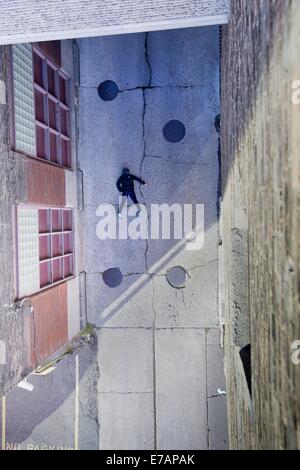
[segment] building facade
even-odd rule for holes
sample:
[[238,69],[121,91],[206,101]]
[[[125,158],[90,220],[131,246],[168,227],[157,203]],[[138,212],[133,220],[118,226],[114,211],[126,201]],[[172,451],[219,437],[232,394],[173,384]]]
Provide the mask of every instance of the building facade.
[[[76,45],[70,40],[58,42],[67,37],[79,37],[226,23],[230,11],[229,25],[223,27],[222,41],[221,166],[220,256],[219,291],[227,388],[230,447],[234,449],[300,449],[300,366],[292,362],[293,344],[300,339],[299,264],[299,132],[300,106],[293,102],[293,83],[300,80],[300,64],[298,56],[300,7],[299,0],[231,0],[228,10],[228,2],[223,0],[123,2],[103,2],[100,10],[99,2],[43,2],[48,15],[36,11],[36,2],[1,2],[4,14],[0,27],[1,44],[23,44],[0,47],[0,177],[2,184],[0,223],[1,284],[0,330],[2,346],[1,393],[5,393],[26,374],[65,344],[84,324],[84,303],[81,287],[80,239],[76,213],[81,208],[80,173],[77,169],[76,154],[78,72],[76,68]],[[25,42],[55,40],[50,46],[42,43],[24,44]],[[66,3],[70,8],[65,15]]]
[[3,190],[5,206],[2,215],[1,227],[3,271],[3,302],[1,314],[1,337],[5,355],[1,369],[2,392],[7,390],[31,370],[35,368],[63,346],[80,330],[80,307],[79,290],[80,248],[78,238],[77,214],[80,198],[77,184],[81,174],[77,172],[76,126],[78,73],[74,67],[76,51],[73,41],[55,41],[48,43],[20,44],[1,47],[2,63],[1,78],[2,90],[1,114],[2,120],[1,159],[4,185]]
[[222,66],[222,230],[224,267],[225,355],[227,381],[230,448],[245,449],[300,449],[300,367],[292,359],[294,342],[300,340],[299,263],[299,161],[300,139],[299,135],[300,105],[293,100],[294,82],[300,78],[300,65],[298,57],[300,5],[299,0],[276,1],[245,1],[232,0],[229,25],[223,28]]

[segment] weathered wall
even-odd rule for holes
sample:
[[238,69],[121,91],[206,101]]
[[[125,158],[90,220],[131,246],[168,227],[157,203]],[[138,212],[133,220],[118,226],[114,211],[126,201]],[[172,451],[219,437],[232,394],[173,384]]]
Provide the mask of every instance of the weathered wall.
[[[300,40],[300,0],[232,0],[230,24],[223,28],[222,63],[222,192],[223,240],[225,275],[225,348],[231,448],[300,448],[300,366],[293,365],[291,343],[300,338],[299,271],[299,199],[300,105],[292,104],[292,81],[300,78],[299,44]],[[250,342],[252,350],[252,400],[249,394],[238,350]]]
[[0,179],[1,183],[0,204],[0,328],[0,339],[4,354],[0,362],[0,395],[10,389],[11,385],[21,379],[21,374],[28,372],[30,355],[29,342],[29,336],[30,332],[27,321],[30,316],[30,307],[28,301],[14,303],[14,266],[13,205],[23,191],[22,187],[25,183],[25,176],[22,170],[22,163],[9,148],[9,116],[7,90],[7,55],[8,51],[6,47],[0,47],[0,81],[2,90],[0,100]]
[[[77,205],[77,174],[28,157],[12,150],[12,138],[10,130],[11,108],[9,61],[9,46],[0,46],[0,180],[1,184],[0,205],[0,256],[1,260],[0,271],[0,396],[7,392],[31,371],[32,367],[41,362],[58,349],[80,329],[79,292],[79,284],[75,279],[62,285],[57,286],[20,302],[16,301],[16,277],[15,273],[16,255],[16,241],[14,232],[16,228],[15,206],[20,203],[53,206],[65,206],[74,207],[74,218],[76,251],[76,275],[80,269],[80,242],[78,238]],[[69,74],[71,78],[77,81],[76,73],[73,69],[73,41],[62,41],[62,66]],[[75,105],[72,99],[71,108],[72,150],[75,169],[76,167],[76,134]],[[72,97],[75,84],[72,79]],[[34,346],[35,354],[31,351]]]
[[19,42],[28,42],[58,39],[98,36],[124,33],[188,27],[193,26],[227,23],[228,4],[229,0],[93,0],[40,0],[37,7],[37,0],[0,0],[1,19],[0,28],[0,44],[7,44]]

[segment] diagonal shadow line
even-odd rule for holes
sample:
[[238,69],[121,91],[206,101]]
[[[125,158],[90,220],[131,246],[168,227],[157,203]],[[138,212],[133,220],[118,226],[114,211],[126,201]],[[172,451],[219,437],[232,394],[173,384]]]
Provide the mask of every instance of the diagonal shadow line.
[[189,243],[192,237],[199,233],[197,226],[195,230],[181,240],[173,247],[161,258],[149,268],[148,272],[142,275],[124,292],[120,296],[101,312],[100,316],[101,324],[99,327],[104,326],[106,322],[108,322],[121,307],[126,304],[126,302],[142,288],[151,281],[152,277],[165,266],[171,260],[184,249],[186,244]]

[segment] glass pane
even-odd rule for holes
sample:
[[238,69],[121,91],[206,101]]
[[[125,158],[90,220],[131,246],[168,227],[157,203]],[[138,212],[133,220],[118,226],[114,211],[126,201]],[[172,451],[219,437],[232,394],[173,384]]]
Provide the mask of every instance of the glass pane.
[[63,231],[72,230],[72,210],[64,210],[63,213]]
[[51,256],[51,245],[50,236],[46,235],[40,235],[39,238],[39,259],[42,260],[49,259]]
[[44,262],[40,263],[40,286],[41,288],[51,284],[52,282],[52,262],[50,261],[48,262]]
[[39,209],[39,233],[46,233],[50,231],[49,209]]
[[69,128],[68,124],[69,116],[69,112],[64,109],[61,106],[60,110],[61,128],[61,133],[67,136],[69,136]]
[[49,98],[48,100],[48,104],[49,122],[49,127],[51,127],[53,129],[58,130],[58,123],[57,108],[57,104],[53,100]]
[[57,235],[52,235],[52,256],[55,257],[60,256],[63,254],[62,251],[62,235],[56,234]]
[[53,69],[48,63],[47,67],[48,77],[48,92],[55,96],[57,95],[56,90],[55,73],[56,75],[55,69]]
[[53,272],[53,282],[56,282],[62,279],[63,279],[63,259],[61,258],[62,259],[53,260],[53,264],[52,268]]
[[64,243],[64,254],[69,254],[73,252],[73,237],[72,233],[68,233],[70,234],[65,234],[63,235]]
[[64,103],[65,104],[67,104],[67,98],[68,100],[67,93],[67,82],[64,78],[60,76],[59,78],[60,90],[60,101]]
[[63,258],[64,264],[64,276],[65,278],[70,276],[73,275],[73,256],[68,256]]
[[37,125],[36,128],[36,132],[37,152],[37,157],[45,159],[47,159],[47,146],[46,142],[48,137],[47,132],[49,132],[45,129]]
[[71,167],[70,150],[70,146],[69,142],[62,138],[61,141],[61,149],[62,165],[69,168]]
[[52,210],[52,232],[62,231],[62,211],[60,210]]
[[44,86],[43,79],[43,61],[39,55],[34,52],[33,52],[34,72],[34,81],[42,87]]
[[39,90],[35,89],[35,115],[37,120],[45,124],[46,124],[46,108],[45,110],[46,104],[46,99],[45,94],[41,93]]
[[58,136],[50,131],[50,158],[51,162],[58,163],[59,163],[58,152]]

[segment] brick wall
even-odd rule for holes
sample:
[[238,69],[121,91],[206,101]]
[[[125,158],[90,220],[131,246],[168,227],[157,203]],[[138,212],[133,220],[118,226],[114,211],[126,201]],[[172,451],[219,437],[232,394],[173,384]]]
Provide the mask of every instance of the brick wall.
[[[223,29],[222,68],[222,196],[223,240],[225,276],[225,350],[231,448],[300,449],[300,366],[293,365],[291,343],[300,338],[299,273],[300,206],[299,201],[300,105],[292,104],[292,80],[300,80],[299,46],[300,42],[300,0],[231,0],[231,21]],[[252,385],[252,398],[249,393],[239,352],[247,343],[251,343]]]

